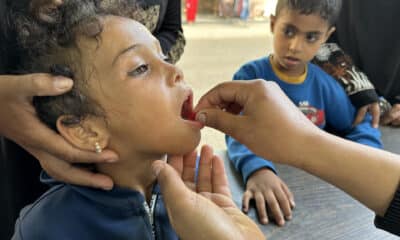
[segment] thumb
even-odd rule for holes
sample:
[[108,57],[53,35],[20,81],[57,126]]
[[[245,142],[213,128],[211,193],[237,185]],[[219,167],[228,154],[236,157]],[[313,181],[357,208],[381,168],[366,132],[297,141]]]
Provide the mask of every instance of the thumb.
[[36,96],[49,96],[58,95],[63,93],[71,89],[73,85],[73,81],[68,78],[60,76],[53,76],[48,74],[36,73],[38,74],[16,75],[4,75],[0,77],[0,84],[3,89],[15,95],[15,93],[20,93],[20,95],[29,97]]
[[164,199],[167,204],[175,201],[177,196],[184,196],[189,190],[184,183],[181,178],[178,174],[175,169],[165,162],[160,160],[156,160],[152,165],[153,174],[157,177],[157,180],[161,190]]
[[235,115],[225,111],[218,109],[205,109],[200,111],[200,112],[196,114],[196,120],[202,123],[206,126],[219,130],[233,137],[240,134],[239,132],[245,125],[241,123],[243,119],[243,115]]

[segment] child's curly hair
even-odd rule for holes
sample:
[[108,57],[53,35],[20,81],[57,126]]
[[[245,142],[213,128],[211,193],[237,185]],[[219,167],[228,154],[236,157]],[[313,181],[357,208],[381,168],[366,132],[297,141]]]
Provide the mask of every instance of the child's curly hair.
[[78,37],[94,38],[99,44],[101,31],[103,30],[102,17],[106,15],[113,15],[134,18],[138,7],[134,0],[65,0],[59,7],[47,10],[45,18],[36,12],[40,10],[32,2],[30,12],[13,11],[11,16],[17,36],[17,46],[22,50],[21,63],[18,73],[49,73],[69,77],[74,80],[74,86],[72,90],[60,96],[34,97],[33,102],[39,118],[50,127],[55,130],[58,117],[64,115],[69,116],[63,120],[63,124],[70,125],[77,124],[86,117],[91,115],[105,117],[103,110],[89,95],[86,83],[94,69],[81,63],[81,50],[76,42]]

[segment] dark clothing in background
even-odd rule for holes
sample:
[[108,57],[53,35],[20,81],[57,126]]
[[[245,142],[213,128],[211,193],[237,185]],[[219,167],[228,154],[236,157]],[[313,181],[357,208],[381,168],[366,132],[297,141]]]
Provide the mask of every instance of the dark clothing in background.
[[134,16],[139,18],[137,20],[147,27],[159,41],[164,54],[169,58],[170,62],[175,63],[179,60],[184,51],[185,41],[182,28],[181,11],[181,0],[141,0],[140,6],[144,9],[139,16]]
[[375,221],[375,223],[376,227],[396,235],[400,236],[400,187],[399,187],[393,199],[384,216],[385,217],[376,216]]
[[[18,216],[20,209],[27,204],[33,201],[46,190],[46,186],[39,182],[39,174],[41,169],[38,161],[34,159],[31,155],[27,153],[18,146],[12,142],[0,137],[0,226],[0,239],[10,239],[14,230],[14,223]],[[0,21],[0,75],[12,72],[12,66],[19,62],[15,56],[18,51],[12,51],[15,41],[11,41],[13,34],[6,29],[6,23],[7,19],[3,18],[6,14],[6,0],[0,0],[0,16],[2,16]]]
[[[366,74],[375,87],[378,93],[384,97],[393,104],[400,103],[400,28],[397,26],[400,19],[400,0],[394,0],[376,1],[374,0],[353,0],[349,1],[343,1],[343,5],[341,14],[336,26],[336,31],[331,40],[336,42],[345,52],[349,54],[357,67]],[[376,100],[367,94],[362,97],[358,100],[366,103],[370,103]],[[354,103],[356,106],[361,104]]]

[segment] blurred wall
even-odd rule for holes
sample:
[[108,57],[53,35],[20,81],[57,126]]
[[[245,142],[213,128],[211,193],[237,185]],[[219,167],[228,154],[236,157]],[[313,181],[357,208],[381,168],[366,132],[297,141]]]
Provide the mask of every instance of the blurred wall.
[[[240,0],[199,0],[199,13],[208,14],[220,15],[229,17],[238,15],[234,13],[234,8],[235,2]],[[250,17],[253,18],[261,17],[265,16],[269,16],[274,10],[277,0],[250,0]]]

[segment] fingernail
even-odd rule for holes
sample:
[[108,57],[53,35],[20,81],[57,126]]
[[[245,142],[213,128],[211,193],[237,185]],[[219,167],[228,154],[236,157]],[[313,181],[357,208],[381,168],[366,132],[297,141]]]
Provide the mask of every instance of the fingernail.
[[157,164],[154,164],[153,163],[152,168],[153,173],[157,178],[159,174],[162,169],[163,169],[164,165],[165,164],[159,163],[155,163]]
[[108,191],[112,190],[113,186],[112,185],[110,186],[103,186],[102,189]]
[[114,163],[118,161],[118,159],[116,158],[109,158],[105,160],[107,163]]
[[282,226],[286,223],[284,222],[286,221],[283,220],[279,221],[278,225],[279,223],[279,226]]
[[262,221],[263,224],[268,224],[268,219],[267,218],[263,218]]
[[292,216],[290,215],[286,217],[287,220],[291,220],[292,218]]
[[72,87],[73,83],[74,82],[70,79],[64,77],[58,76],[59,77],[55,77],[54,85],[57,89],[62,90],[70,89]]
[[117,158],[119,157],[114,154],[109,153],[111,152],[102,152],[104,153],[100,153],[103,154],[103,158],[105,159],[104,161],[108,163],[113,163],[118,161],[119,159]]
[[196,117],[196,119],[197,121],[203,123],[201,124],[206,124],[207,117],[205,113],[198,113]]

